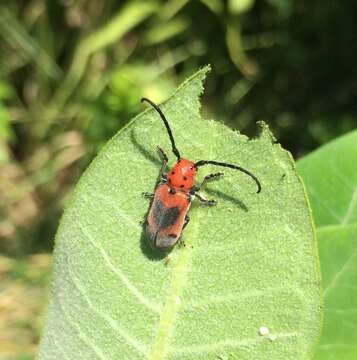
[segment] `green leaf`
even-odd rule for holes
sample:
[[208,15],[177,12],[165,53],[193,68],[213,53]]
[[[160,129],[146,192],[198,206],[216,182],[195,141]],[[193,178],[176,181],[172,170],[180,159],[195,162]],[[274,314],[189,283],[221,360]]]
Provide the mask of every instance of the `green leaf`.
[[6,108],[0,99],[0,140],[5,139],[3,140],[8,140],[13,138],[13,133],[11,129],[10,120],[10,116]]
[[251,9],[251,8],[254,4],[255,1],[253,0],[229,0],[228,3],[228,8],[231,13],[236,14],[240,14],[246,12]]
[[154,26],[146,33],[144,37],[145,45],[149,46],[152,45],[161,43],[181,34],[190,26],[189,22],[183,17],[176,17],[176,18]]
[[49,124],[56,117],[72,94],[84,75],[90,56],[99,51],[119,41],[126,34],[139,24],[144,21],[157,10],[157,5],[155,2],[141,1],[132,1],[121,7],[119,11],[115,14],[111,20],[94,32],[90,34],[80,42],[74,55],[73,60],[67,73],[61,85],[56,92],[49,107],[48,112],[45,117]]
[[[222,124],[201,119],[199,112],[202,83],[208,68],[198,72],[177,89],[172,97],[161,106],[170,122],[179,148],[185,157],[196,160],[213,159],[237,163],[255,173],[262,182],[262,192],[257,195],[255,183],[245,174],[225,168],[225,178],[209,184],[205,192],[207,196],[219,200],[216,207],[200,206],[194,203],[190,212],[191,220],[183,234],[184,246],[176,246],[165,261],[166,255],[150,249],[141,225],[149,206],[141,194],[154,189],[160,166],[156,146],[160,145],[168,152],[170,148],[169,140],[158,114],[150,109],[137,116],[107,144],[82,177],[64,214],[56,239],[53,293],[40,351],[40,359],[206,359],[309,359],[319,335],[320,323],[320,305],[319,276],[312,223],[304,191],[296,173],[291,156],[275,143],[265,125],[258,139],[251,140],[230,130]],[[199,180],[218,167],[201,169]],[[170,166],[174,160],[170,152]]]
[[59,77],[62,72],[58,65],[53,60],[48,52],[41,45],[36,37],[30,34],[22,22],[18,21],[12,12],[11,12],[9,7],[1,5],[0,10],[0,35],[3,41],[8,43],[11,47],[16,49],[18,54],[23,58],[37,64],[39,70],[43,72],[48,76],[55,79]]
[[357,148],[357,130],[333,141],[302,159],[298,163],[298,169],[306,184],[312,207],[314,217],[317,227],[317,232],[319,247],[324,295],[325,312],[322,336],[315,358],[323,360],[334,359],[345,360],[357,358],[357,289],[356,285],[357,277],[357,174],[356,170]]

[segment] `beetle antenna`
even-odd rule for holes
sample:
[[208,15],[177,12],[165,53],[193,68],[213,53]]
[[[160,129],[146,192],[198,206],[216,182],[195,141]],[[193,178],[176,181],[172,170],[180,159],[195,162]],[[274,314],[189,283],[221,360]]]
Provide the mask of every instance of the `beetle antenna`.
[[181,158],[180,154],[177,148],[176,147],[172,131],[167,120],[165,116],[159,107],[159,106],[150,100],[146,98],[142,98],[141,101],[142,102],[146,101],[147,102],[158,112],[160,116],[163,121],[168,133],[172,146],[172,152],[174,153],[178,160]]
[[257,177],[247,170],[237,165],[226,163],[215,161],[205,160],[201,160],[197,162],[196,161],[195,165],[197,168],[201,166],[203,166],[209,164],[225,167],[226,167],[241,171],[249,176],[254,180],[257,185],[258,189],[257,193],[259,193],[261,190],[261,185]]

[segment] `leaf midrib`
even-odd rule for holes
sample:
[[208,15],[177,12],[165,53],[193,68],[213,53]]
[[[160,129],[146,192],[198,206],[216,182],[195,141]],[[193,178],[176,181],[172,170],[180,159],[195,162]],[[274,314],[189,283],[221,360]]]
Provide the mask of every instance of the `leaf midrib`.
[[[196,215],[192,216],[191,215],[192,225],[186,229],[185,236],[185,247],[176,250],[179,255],[172,268],[172,275],[169,289],[160,319],[157,333],[148,357],[149,360],[163,360],[168,351],[168,341],[172,332],[173,327],[178,309],[181,303],[181,295],[185,286],[187,273],[189,262],[192,252],[192,239],[196,238],[199,230],[199,215],[195,211]],[[174,260],[169,260],[169,262]]]
[[[185,238],[185,248],[181,249],[179,257],[172,269],[172,274],[170,288],[170,292],[167,297],[160,320],[156,337],[148,357],[149,360],[160,360],[164,359],[168,351],[168,341],[172,332],[173,327],[177,312],[181,302],[180,296],[184,289],[189,262],[192,252],[192,239],[195,239],[199,233],[200,218],[203,216],[201,212],[197,211],[192,211],[190,226],[186,227]],[[212,144],[209,145],[209,156],[212,157]]]

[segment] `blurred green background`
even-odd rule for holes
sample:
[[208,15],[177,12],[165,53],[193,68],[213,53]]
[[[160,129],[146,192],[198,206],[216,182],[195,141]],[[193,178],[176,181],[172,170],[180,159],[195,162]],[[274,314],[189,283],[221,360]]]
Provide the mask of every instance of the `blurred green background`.
[[357,127],[357,69],[355,65],[357,52],[357,3],[352,1],[264,0],[191,0],[152,1],[18,0],[0,4],[0,287],[0,359],[33,359],[39,338],[50,276],[54,236],[63,207],[76,181],[100,147],[132,117],[143,109],[140,99],[143,95],[159,102],[167,98],[177,85],[203,65],[211,64],[213,69],[206,82],[202,111],[206,117],[216,119],[251,136],[256,135],[256,120],[266,120],[279,141],[298,158],[330,140]]

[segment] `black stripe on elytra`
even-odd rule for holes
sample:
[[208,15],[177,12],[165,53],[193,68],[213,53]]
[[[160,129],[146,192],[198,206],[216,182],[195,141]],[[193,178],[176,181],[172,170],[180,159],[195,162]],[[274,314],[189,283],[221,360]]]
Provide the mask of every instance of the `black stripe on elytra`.
[[156,224],[159,228],[165,228],[167,227],[175,224],[179,216],[180,211],[178,207],[176,207],[166,208],[161,201],[157,200],[156,199],[154,206],[153,214],[154,220]]

